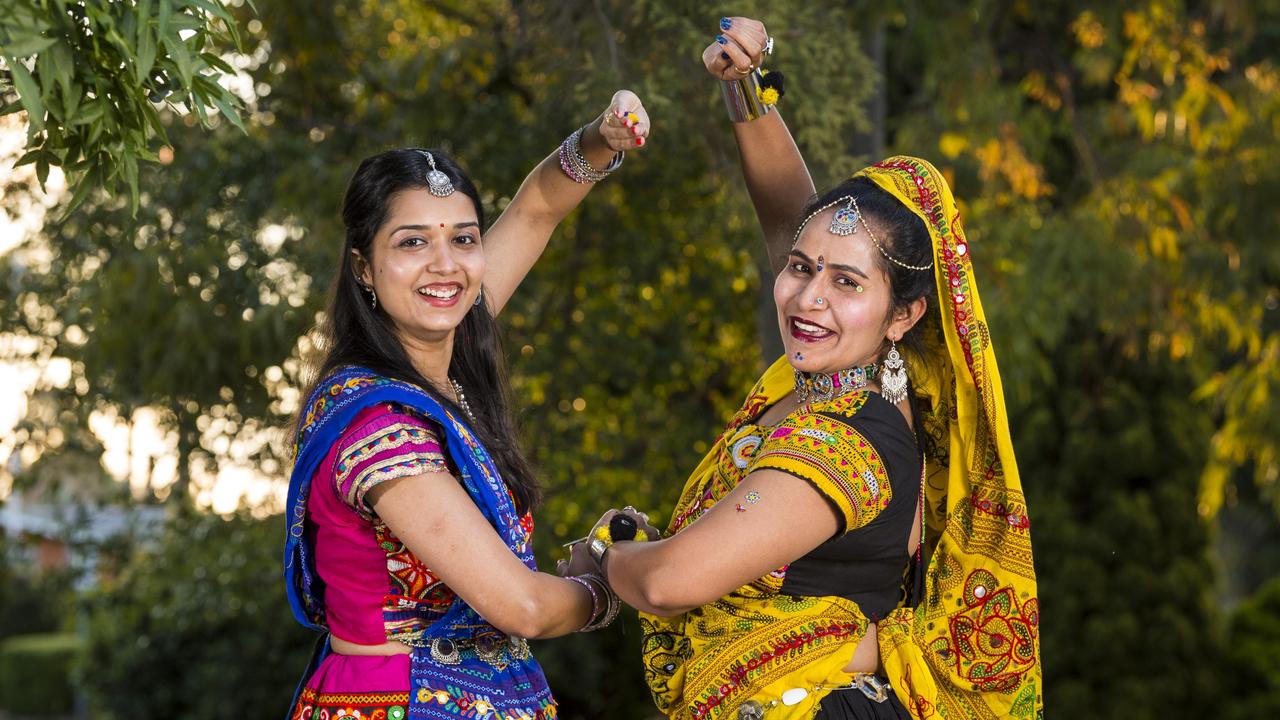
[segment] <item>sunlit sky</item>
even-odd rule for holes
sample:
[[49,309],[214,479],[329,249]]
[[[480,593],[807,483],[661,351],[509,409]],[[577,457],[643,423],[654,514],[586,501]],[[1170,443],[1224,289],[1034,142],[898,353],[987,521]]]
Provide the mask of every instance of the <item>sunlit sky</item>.
[[[57,356],[43,361],[34,354],[38,344],[0,329],[0,500],[9,496],[14,472],[27,467],[38,458],[34,447],[17,448],[16,426],[27,413],[27,394],[39,387],[65,387],[72,378],[71,363]],[[163,488],[173,482],[177,472],[176,440],[159,426],[157,413],[145,408],[124,419],[111,412],[95,412],[90,418],[90,428],[106,448],[100,463],[111,477],[130,484],[135,497],[144,497],[148,486]],[[228,446],[230,461],[224,462],[215,476],[194,467],[192,491],[199,505],[226,514],[241,506],[263,509],[283,508],[284,484],[266,479],[249,462],[234,457],[243,454]],[[54,206],[67,192],[65,178],[57,168],[52,168],[44,191],[34,198],[5,196],[0,187],[0,257],[10,261],[10,254],[38,231]],[[0,168],[12,173],[14,181],[34,180],[34,165],[13,168],[13,163],[21,156],[25,139],[25,115],[13,114],[0,118]]]

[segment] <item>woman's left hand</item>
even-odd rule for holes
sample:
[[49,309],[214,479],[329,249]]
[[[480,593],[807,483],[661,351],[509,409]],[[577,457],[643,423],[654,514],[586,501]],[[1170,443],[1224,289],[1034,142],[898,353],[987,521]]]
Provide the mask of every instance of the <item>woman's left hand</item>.
[[638,96],[630,90],[620,90],[614,94],[609,106],[602,115],[599,125],[600,136],[606,145],[615,152],[625,152],[643,146],[646,142],[651,130],[650,118]]

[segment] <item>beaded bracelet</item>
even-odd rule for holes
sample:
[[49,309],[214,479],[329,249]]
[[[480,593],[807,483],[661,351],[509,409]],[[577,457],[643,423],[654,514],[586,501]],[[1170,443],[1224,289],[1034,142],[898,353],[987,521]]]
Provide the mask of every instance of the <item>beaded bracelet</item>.
[[620,167],[626,155],[620,151],[616,153],[609,163],[601,170],[594,168],[581,153],[581,138],[589,125],[581,128],[570,134],[561,145],[558,151],[558,156],[562,171],[575,182],[585,184],[599,182]]

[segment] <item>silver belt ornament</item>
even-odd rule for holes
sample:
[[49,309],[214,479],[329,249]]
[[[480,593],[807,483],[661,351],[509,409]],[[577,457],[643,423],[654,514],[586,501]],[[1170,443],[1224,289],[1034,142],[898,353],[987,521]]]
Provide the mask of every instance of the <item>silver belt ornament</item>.
[[518,660],[527,660],[531,655],[527,641],[522,638],[500,635],[487,634],[472,638],[432,638],[429,646],[432,659],[441,664],[454,665],[461,663],[461,650],[473,650],[479,660],[491,665],[501,664],[504,652],[508,653],[511,658]]
[[740,706],[736,716],[737,720],[762,720],[768,711],[779,705],[786,706],[795,706],[808,697],[812,691],[827,689],[834,691],[853,689],[859,690],[869,699],[880,704],[887,701],[892,688],[887,681],[871,673],[855,673],[852,682],[842,685],[832,686],[821,684],[814,686],[812,690],[798,687],[784,691],[779,700],[772,700],[766,703],[755,700],[748,700]]

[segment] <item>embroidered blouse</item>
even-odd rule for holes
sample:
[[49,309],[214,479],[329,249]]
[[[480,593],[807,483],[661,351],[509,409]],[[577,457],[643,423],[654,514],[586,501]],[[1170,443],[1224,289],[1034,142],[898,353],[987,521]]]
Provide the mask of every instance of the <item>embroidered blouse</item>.
[[[919,497],[921,470],[914,437],[898,410],[878,395],[864,390],[794,411],[775,427],[754,424],[763,410],[778,400],[764,395],[760,384],[686,485],[669,529],[676,533],[716,504],[749,474],[759,469],[777,469],[807,481],[830,503],[841,523],[835,536],[805,556],[743,586],[723,598],[671,619],[641,614],[647,682],[661,711],[677,720],[723,717],[747,699],[777,698],[786,690],[847,678],[841,670],[872,619],[883,616],[904,601],[904,578],[909,562],[907,544]],[[810,713],[816,708],[816,697],[795,710]]]
[[360,644],[380,644],[393,639],[413,646],[425,627],[447,610],[455,594],[412,553],[377,516],[367,501],[367,493],[379,484],[396,478],[435,472],[457,473],[440,443],[435,425],[403,408],[386,403],[363,411],[348,427],[318,469],[312,484],[314,491],[308,507],[315,544],[317,572],[326,584],[327,619],[330,629],[337,637]]

